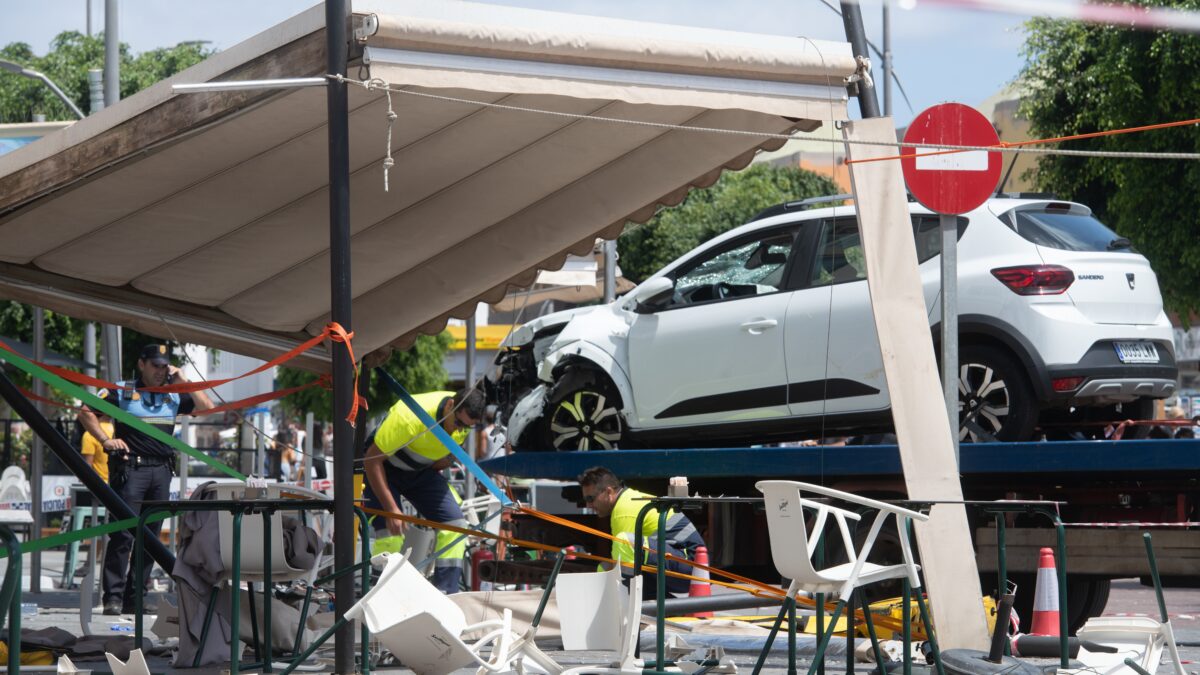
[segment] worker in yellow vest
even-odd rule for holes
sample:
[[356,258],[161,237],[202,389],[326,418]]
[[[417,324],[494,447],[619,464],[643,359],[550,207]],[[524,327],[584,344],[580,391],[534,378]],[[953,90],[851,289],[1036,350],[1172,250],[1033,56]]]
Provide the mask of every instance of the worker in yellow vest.
[[[599,516],[609,518],[611,533],[615,538],[612,545],[611,557],[619,563],[631,563],[635,560],[633,546],[638,515],[651,496],[624,486],[614,473],[605,467],[596,466],[587,470],[578,477],[586,505],[594,510]],[[666,522],[666,553],[692,561],[696,550],[706,544],[689,519],[681,513],[669,511]],[[642,532],[645,545],[654,550],[657,546],[659,511],[651,508],[643,522]],[[691,580],[667,576],[667,591],[672,594],[687,595]],[[643,599],[656,598],[656,577],[644,572]],[[692,573],[691,566],[668,558],[666,565],[667,570],[688,574]],[[645,565],[656,565],[656,555],[653,550],[646,553]],[[635,573],[631,567],[622,564],[623,575],[629,577]]]
[[[422,518],[463,528],[468,526],[459,505],[460,501],[440,472],[455,462],[449,450],[404,402],[400,401],[394,405],[368,444],[364,460],[364,472],[367,480],[366,503],[372,508],[399,513],[398,499],[402,496],[410,502]],[[482,391],[466,389],[459,392],[438,391],[413,396],[419,406],[442,426],[460,445],[483,417],[485,401]],[[457,592],[462,578],[465,543],[464,539],[438,556],[432,580],[436,587],[448,594]],[[404,530],[402,521],[389,518],[375,518],[376,539],[375,552],[399,547]],[[444,531],[438,533],[438,551],[460,535]]]

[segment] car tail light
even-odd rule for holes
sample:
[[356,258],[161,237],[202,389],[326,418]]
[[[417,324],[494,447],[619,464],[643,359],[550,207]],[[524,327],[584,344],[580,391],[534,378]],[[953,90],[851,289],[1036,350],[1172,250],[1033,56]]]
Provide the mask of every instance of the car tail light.
[[1052,387],[1055,392],[1068,392],[1076,390],[1082,384],[1085,379],[1084,377],[1066,377],[1060,378],[1052,379]]
[[1008,288],[1019,295],[1046,295],[1061,294],[1069,288],[1075,279],[1073,272],[1068,268],[1057,265],[1030,265],[992,269],[991,273]]

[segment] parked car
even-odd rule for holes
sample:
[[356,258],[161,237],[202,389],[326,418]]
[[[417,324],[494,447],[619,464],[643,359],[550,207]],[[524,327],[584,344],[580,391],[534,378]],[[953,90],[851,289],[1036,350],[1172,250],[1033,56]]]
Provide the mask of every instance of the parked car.
[[[505,342],[489,387],[518,450],[581,450],[626,447],[697,447],[885,431],[891,424],[887,387],[872,313],[861,243],[852,205],[806,210],[800,202],[769,208],[747,224],[719,236],[674,261],[614,303],[546,315],[519,328]],[[958,219],[958,276],[960,339],[960,439],[1027,441],[1041,428],[1046,435],[1100,437],[1105,421],[1152,417],[1154,400],[1174,394],[1177,377],[1171,326],[1164,312],[1157,280],[1146,258],[1092,215],[1087,206],[1044,198],[998,196]],[[930,326],[937,341],[940,235],[938,217],[917,203],[909,204]]]

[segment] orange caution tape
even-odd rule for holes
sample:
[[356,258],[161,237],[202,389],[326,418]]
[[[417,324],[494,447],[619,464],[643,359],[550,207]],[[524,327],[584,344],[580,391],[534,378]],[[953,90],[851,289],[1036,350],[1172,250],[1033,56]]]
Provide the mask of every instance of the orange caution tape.
[[[166,385],[140,388],[140,390],[157,393],[190,393],[212,388],[266,371],[282,364],[319,345],[327,338],[336,343],[345,344],[355,369],[354,401],[348,420],[353,427],[359,406],[367,408],[366,400],[358,394],[359,369],[356,363],[351,342],[354,334],[346,331],[339,323],[330,322],[320,334],[256,368],[241,375],[224,379],[174,383]],[[60,367],[33,361],[37,365],[72,383],[103,389],[134,389],[134,387],[122,387],[112,382]],[[234,409],[233,404],[227,404],[203,413],[206,414]],[[0,340],[0,349],[16,354],[12,348]],[[30,396],[36,400],[62,406],[58,402]],[[314,386],[324,380],[319,380],[307,386]],[[259,402],[268,401],[272,398],[263,398]]]
[[[778,599],[786,596],[785,590],[736,574],[668,554],[664,558],[708,571],[711,575],[707,579],[675,571],[665,570],[667,576],[701,582],[705,582],[748,593],[757,597],[770,596]],[[561,552],[560,548],[536,542],[464,528],[407,515],[362,506],[363,511],[369,514],[479,538],[490,539],[545,552]],[[613,541],[618,539],[610,534],[530,507],[518,506],[518,511],[565,527]],[[574,552],[573,556],[598,562],[632,567],[632,563],[583,552]],[[902,630],[902,620],[884,616],[872,615],[873,623],[897,631]],[[795,597],[796,604],[815,608],[816,602],[808,597]],[[641,565],[642,572],[657,572],[657,567],[649,565]],[[725,582],[710,577],[714,574],[731,579],[738,583]],[[855,609],[855,618],[865,620],[865,612]],[[831,610],[836,607],[836,603],[826,603],[825,607]]]
[[353,398],[350,411],[345,420],[353,427],[356,426],[358,410],[360,406],[365,410],[369,408],[366,399],[359,394],[359,387],[360,369],[355,358],[351,341],[354,335],[353,331],[348,333],[337,322],[329,322],[325,327],[323,334],[329,337],[331,341],[345,344],[354,369]]
[[[1043,139],[1037,139],[1015,142],[1002,142],[985,147],[989,148],[1011,148],[1042,144],[1048,144],[1118,135],[1200,124],[1200,118],[1147,125],[1120,129],[1079,134]],[[843,163],[847,165],[853,164],[902,159],[958,153],[971,151],[960,149],[949,149],[939,151],[905,154],[873,158],[867,158],[855,160],[847,159]]]

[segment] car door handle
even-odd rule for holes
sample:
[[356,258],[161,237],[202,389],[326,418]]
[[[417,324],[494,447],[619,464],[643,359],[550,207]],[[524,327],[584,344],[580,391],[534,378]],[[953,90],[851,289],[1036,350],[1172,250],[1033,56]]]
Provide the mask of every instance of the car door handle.
[[752,335],[757,335],[762,333],[766,330],[778,326],[777,320],[771,319],[757,319],[740,324],[741,327]]

